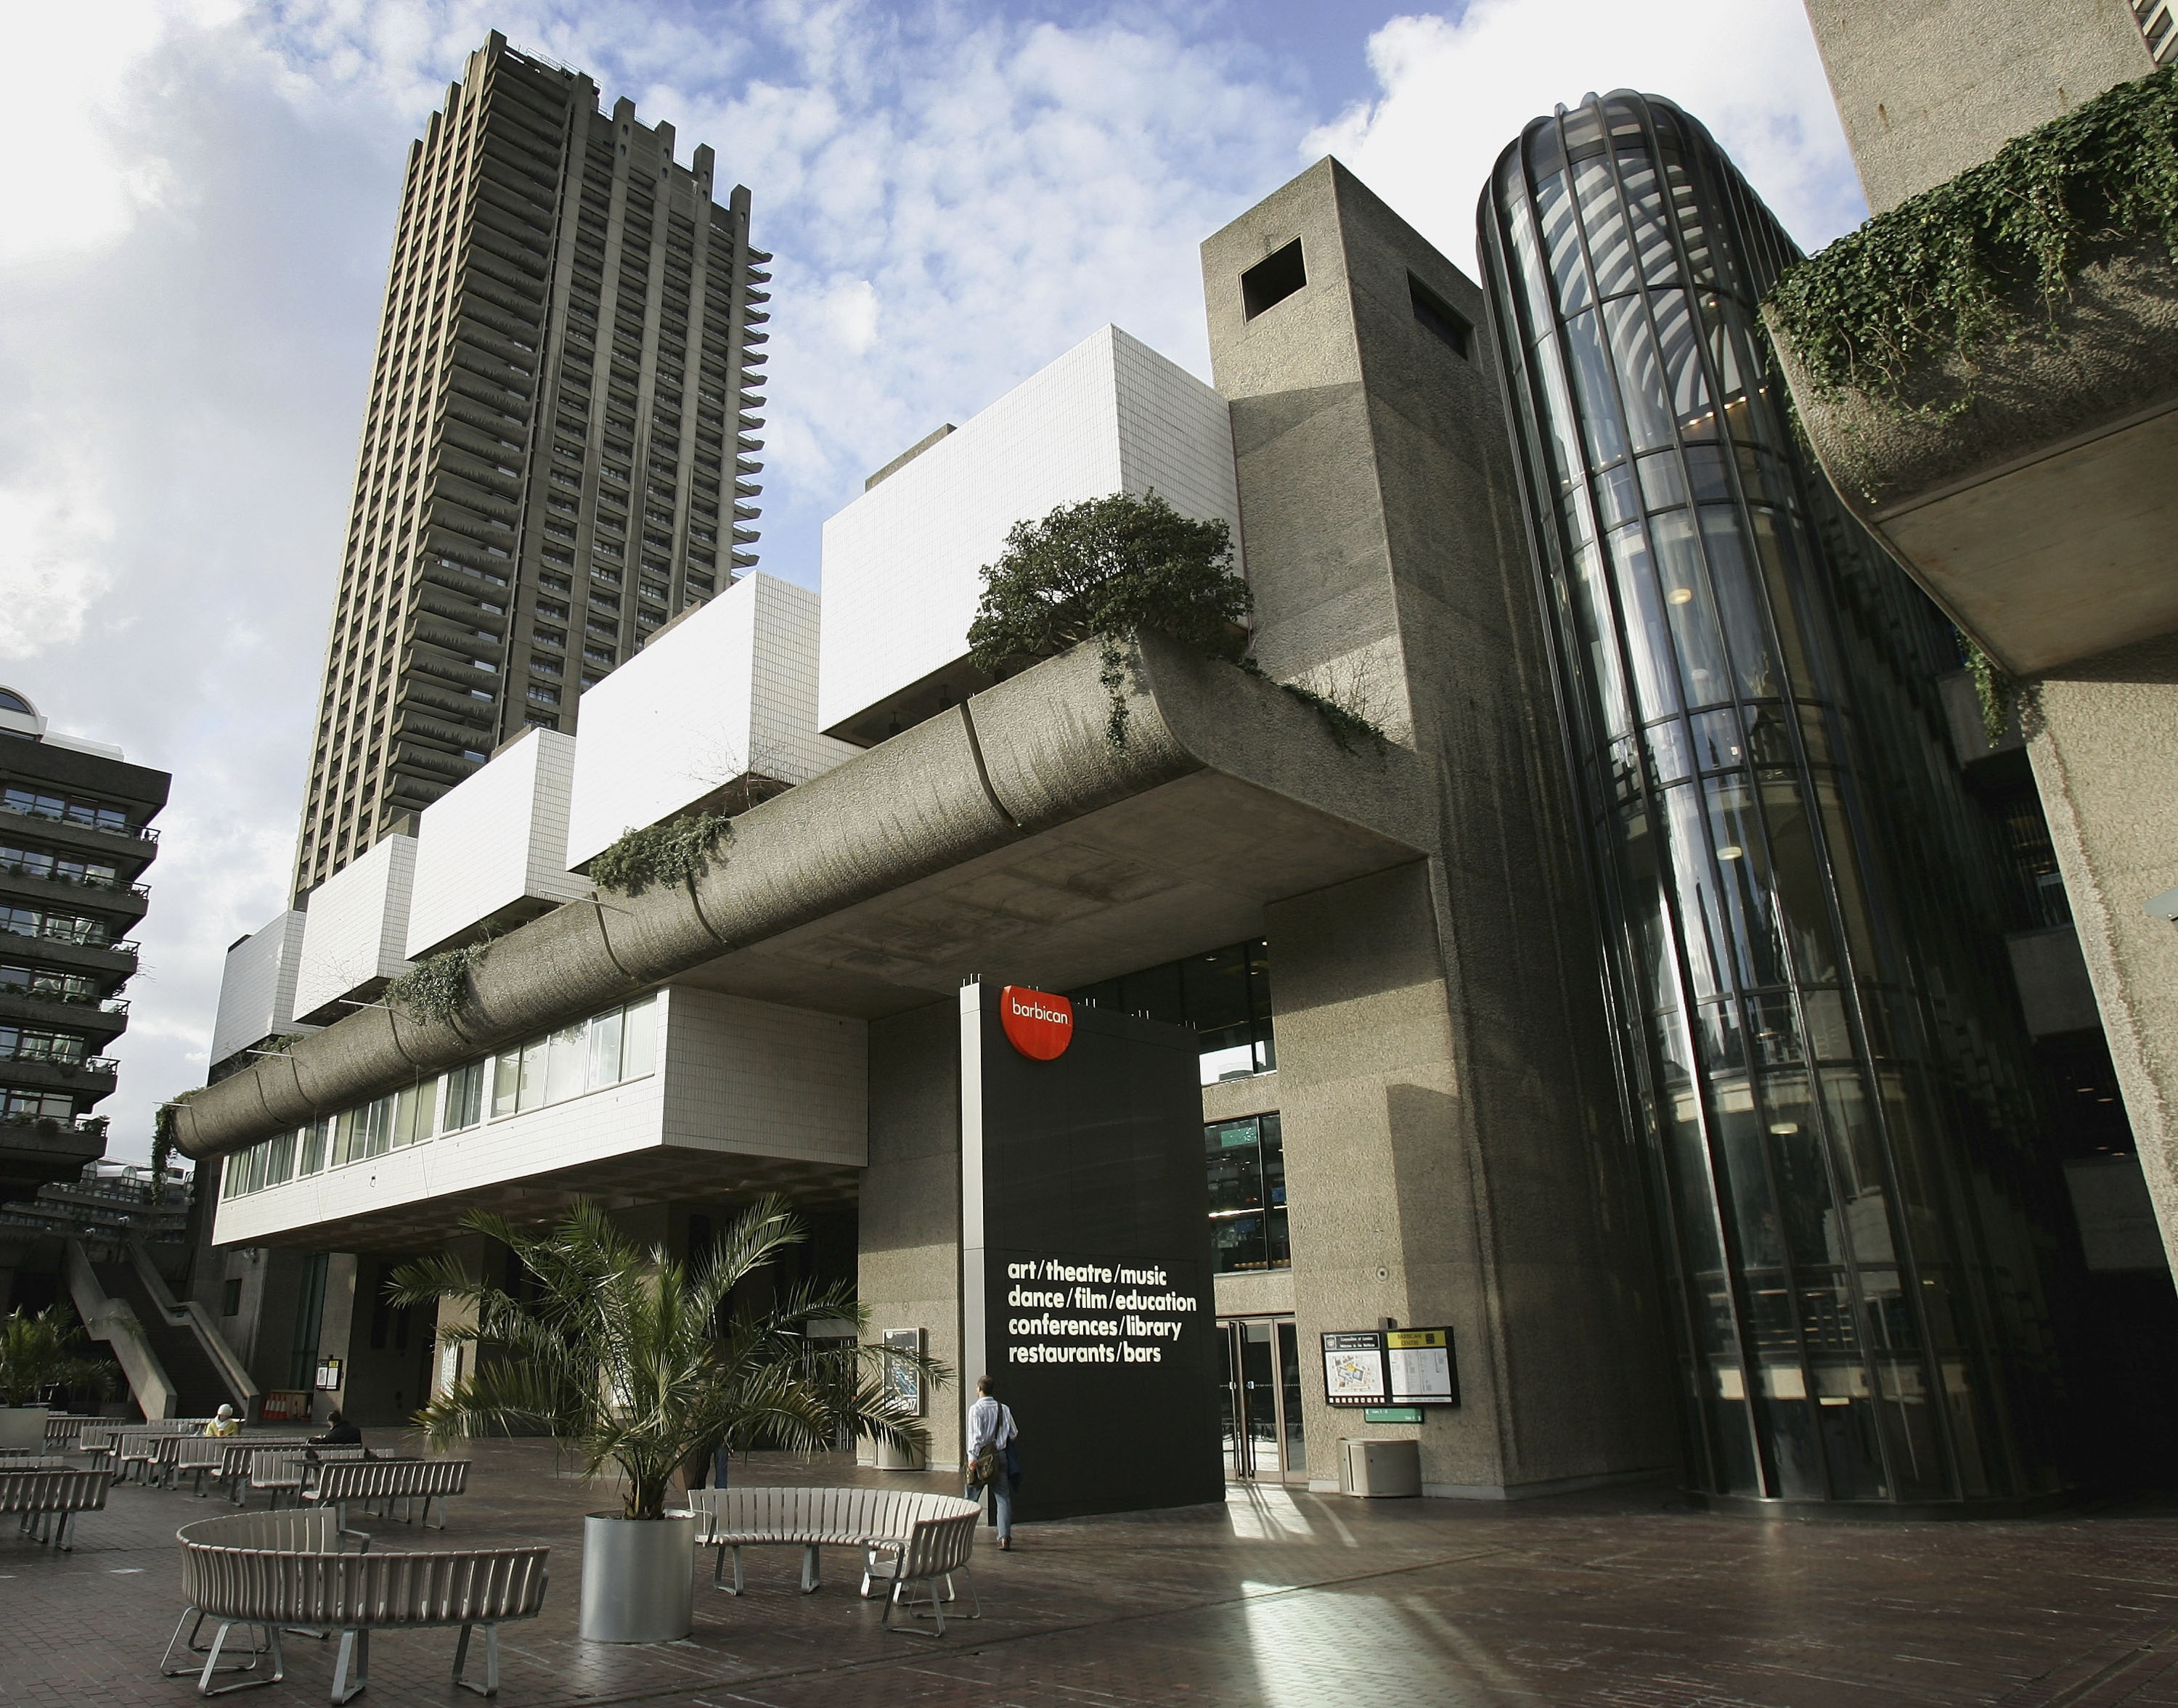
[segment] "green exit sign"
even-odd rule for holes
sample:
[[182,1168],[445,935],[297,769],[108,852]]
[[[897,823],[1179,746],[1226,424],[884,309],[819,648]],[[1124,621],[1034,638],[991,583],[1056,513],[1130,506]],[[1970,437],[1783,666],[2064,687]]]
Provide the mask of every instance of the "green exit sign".
[[1420,1407],[1372,1407],[1365,1409],[1364,1415],[1365,1421],[1371,1423],[1404,1424],[1420,1424],[1423,1421],[1423,1412]]

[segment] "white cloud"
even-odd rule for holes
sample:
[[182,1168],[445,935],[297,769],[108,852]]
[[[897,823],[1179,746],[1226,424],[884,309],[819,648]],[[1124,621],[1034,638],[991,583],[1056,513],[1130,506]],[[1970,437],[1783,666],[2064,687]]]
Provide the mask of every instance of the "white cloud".
[[678,156],[713,143],[723,181],[752,187],[758,242],[774,253],[763,566],[813,583],[819,524],[876,468],[944,420],[960,421],[1108,320],[1207,375],[1198,243],[1330,147],[1457,257],[1469,254],[1475,196],[1492,156],[1529,117],[1592,85],[1634,83],[1676,97],[1710,123],[1804,239],[1852,201],[1819,65],[1790,0],[1679,0],[1672,6],[1477,0],[1458,19],[1401,19],[1372,39],[1382,98],[1320,131],[1294,92],[1307,82],[1256,46],[1207,36],[1204,20],[1245,16],[1180,0],[1129,0],[1059,23],[1010,19],[946,0],[119,0],[10,18],[23,78],[14,107],[30,167],[0,181],[0,653],[5,673],[66,731],[115,742],[175,775],[116,1098],[114,1153],[142,1156],[156,1100],[201,1078],[225,944],[283,907],[307,743],[404,152],[491,27],[676,124]]
[[1475,0],[1456,19],[1419,14],[1393,19],[1371,37],[1369,55],[1382,94],[1308,134],[1300,151],[1307,159],[1333,152],[1451,257],[1472,261],[1476,202],[1497,156],[1529,119],[1595,92],[1624,87],[1671,98],[1707,126],[1798,241],[1812,250],[1858,222],[1865,211],[1805,12],[1795,0]]

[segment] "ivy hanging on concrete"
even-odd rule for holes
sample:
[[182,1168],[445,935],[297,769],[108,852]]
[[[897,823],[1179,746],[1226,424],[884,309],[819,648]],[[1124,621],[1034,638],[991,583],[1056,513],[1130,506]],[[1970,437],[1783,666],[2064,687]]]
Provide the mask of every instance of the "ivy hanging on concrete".
[[473,943],[425,957],[388,986],[386,994],[388,1005],[419,1021],[450,1023],[459,1016],[472,994],[472,974],[490,949],[489,940]]
[[658,825],[628,831],[591,861],[588,876],[601,889],[631,896],[641,895],[650,884],[692,884],[709,867],[732,832],[730,819],[722,814],[695,813]]
[[[2114,88],[2006,144],[1993,159],[1883,213],[1783,273],[1765,302],[1773,322],[1821,395],[1855,387],[1901,414],[1956,415],[1972,404],[1971,389],[1939,410],[1909,404],[1907,377],[1929,359],[1956,354],[1970,361],[2028,336],[2055,336],[2057,315],[2082,266],[2108,247],[2157,236],[2178,265],[2178,68],[2168,68]],[[2041,305],[2040,324],[2017,306],[2023,295]]]
[[2004,738],[2013,712],[2018,684],[2016,679],[2000,667],[1970,638],[1961,633],[1957,638],[1964,662],[1975,688],[1986,739],[1992,748],[1999,745]]

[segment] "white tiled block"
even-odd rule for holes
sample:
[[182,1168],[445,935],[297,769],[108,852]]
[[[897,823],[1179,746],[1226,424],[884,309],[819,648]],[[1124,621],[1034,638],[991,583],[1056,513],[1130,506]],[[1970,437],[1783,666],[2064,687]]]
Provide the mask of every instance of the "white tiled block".
[[687,988],[674,988],[665,1039],[665,1135],[670,1142],[703,1145],[737,1153],[797,1157],[864,1167],[867,1158],[867,1045],[866,1021]]
[[533,727],[422,813],[413,890],[404,951],[412,960],[432,952],[526,900],[560,901],[590,895],[588,882],[566,870],[567,827],[577,738]]
[[306,915],[299,909],[282,912],[258,932],[229,949],[227,954],[210,1056],[214,1065],[260,1040],[292,1029]]
[[818,619],[818,597],[805,588],[754,572],[646,645],[643,651],[582,695],[568,827],[566,861],[578,867],[631,829],[663,821],[749,773],[797,784],[853,756],[856,748],[818,735],[815,718]]
[[966,637],[982,591],[981,568],[996,561],[1014,523],[1038,520],[1059,505],[1124,492],[1140,497],[1154,490],[1185,516],[1238,523],[1238,506],[1228,405],[1217,391],[1118,328],[1104,326],[827,520],[823,536],[824,621],[818,713],[818,727],[835,730],[888,697],[966,657]]
[[646,1196],[656,1192],[661,1153],[686,1159],[689,1195],[701,1196],[718,1188],[715,1158],[740,1156],[863,1167],[867,1162],[867,1026],[863,1021],[681,987],[663,991],[653,1072],[609,1087],[219,1202],[213,1238],[217,1245],[250,1245],[357,1215],[436,1200],[454,1205],[487,1188],[580,1169],[586,1192],[610,1197],[616,1169],[624,1171],[629,1190]]
[[309,894],[296,988],[294,1009],[298,1017],[329,1021],[347,1011],[336,1003],[377,980],[395,977],[409,968],[404,954],[415,867],[417,839],[391,835]]

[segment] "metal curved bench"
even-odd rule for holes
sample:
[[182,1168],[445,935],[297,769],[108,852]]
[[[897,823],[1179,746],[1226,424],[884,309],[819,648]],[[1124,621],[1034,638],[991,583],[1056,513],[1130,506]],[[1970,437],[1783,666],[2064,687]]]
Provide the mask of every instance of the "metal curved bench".
[[725,1555],[732,1552],[734,1572],[730,1594],[743,1593],[742,1548],[767,1546],[801,1546],[805,1552],[801,1589],[807,1594],[820,1587],[819,1550],[825,1546],[858,1548],[865,1555],[861,1594],[872,1596],[879,1565],[903,1552],[917,1524],[976,1514],[981,1507],[958,1497],[874,1488],[748,1487],[692,1491],[687,1503],[705,1522],[699,1545],[716,1547],[714,1585],[723,1590]]
[[0,1469],[0,1514],[20,1514],[19,1534],[55,1545],[62,1552],[72,1550],[67,1535],[70,1520],[76,1512],[103,1509],[113,1476],[104,1470],[48,1469]]
[[[406,1553],[342,1552],[336,1514],[325,1511],[236,1514],[182,1526],[184,1590],[189,1600],[161,1661],[162,1676],[198,1675],[198,1694],[207,1696],[282,1680],[282,1632],[298,1629],[342,1635],[330,1700],[346,1704],[368,1685],[369,1640],[373,1630],[460,1628],[451,1671],[454,1683],[490,1697],[498,1691],[497,1627],[505,1621],[536,1617],[547,1588],[549,1548],[534,1547]],[[229,1634],[237,1623],[262,1631],[264,1642],[238,1664],[220,1667]],[[480,1625],[485,1630],[485,1678],[481,1684],[463,1676],[472,1634]],[[200,1651],[183,1632],[193,1617],[218,1622],[211,1643]],[[215,1688],[212,1679],[222,1672],[251,1672],[269,1656],[270,1672]],[[177,1645],[205,1655],[204,1664],[172,1665]]]

